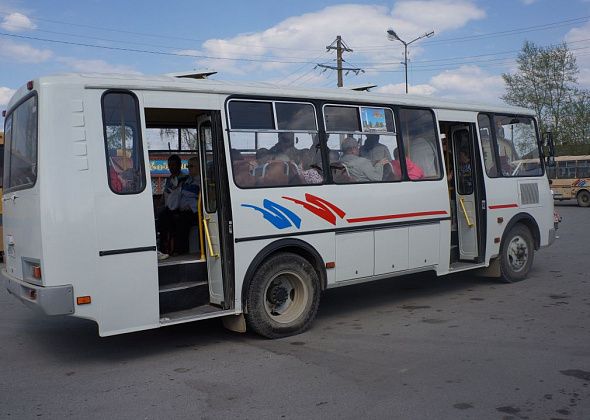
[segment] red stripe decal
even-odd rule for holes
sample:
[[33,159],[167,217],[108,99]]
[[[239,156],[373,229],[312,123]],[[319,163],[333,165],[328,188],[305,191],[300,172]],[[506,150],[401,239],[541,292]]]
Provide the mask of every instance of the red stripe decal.
[[489,209],[497,209],[514,208],[518,208],[518,205],[514,203],[512,204],[493,205],[489,205]]
[[449,214],[445,211],[427,211],[425,212],[420,212],[400,214],[387,215],[366,217],[352,218],[346,219],[350,223],[354,223],[385,220],[404,218],[422,216],[445,215]]

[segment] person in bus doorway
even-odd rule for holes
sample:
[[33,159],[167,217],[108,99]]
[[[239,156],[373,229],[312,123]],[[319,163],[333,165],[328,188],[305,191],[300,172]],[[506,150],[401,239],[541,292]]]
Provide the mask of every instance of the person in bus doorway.
[[376,162],[375,167],[369,159],[359,156],[360,152],[358,141],[351,137],[347,137],[342,141],[341,148],[344,155],[341,159],[341,162],[347,167],[349,174],[355,182],[362,182],[381,181],[383,177],[383,166],[390,162],[385,159]]
[[178,213],[174,219],[174,232],[175,252],[180,254],[187,253],[189,249],[189,234],[192,226],[198,225],[198,199],[201,186],[200,173],[200,163],[198,157],[191,157],[188,162],[187,166],[189,171],[188,175],[182,184],[181,189],[179,208]]
[[186,180],[188,176],[181,172],[181,160],[178,155],[174,154],[168,158],[168,167],[170,175],[166,180],[163,190],[163,205],[158,212],[157,219],[157,230],[160,234],[161,246],[163,253],[171,254],[175,253],[174,232],[175,219],[177,219],[180,205],[182,185]]
[[459,168],[458,166],[459,181],[462,186],[462,191],[472,191],[473,184],[472,177],[472,169],[469,155],[466,150],[461,150],[459,154]]

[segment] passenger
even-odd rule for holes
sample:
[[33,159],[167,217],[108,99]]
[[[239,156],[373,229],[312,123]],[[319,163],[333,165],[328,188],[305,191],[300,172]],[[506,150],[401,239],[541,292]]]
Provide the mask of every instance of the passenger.
[[467,151],[461,150],[459,154],[458,171],[459,181],[462,185],[462,191],[467,192],[472,191],[473,186],[472,169],[469,155]]
[[[406,168],[408,172],[408,176],[410,180],[419,180],[424,178],[424,174],[423,170],[408,157],[406,157]],[[402,173],[399,155],[399,150],[397,147],[394,151],[395,160],[392,161],[392,165],[394,174],[394,179],[399,181],[402,177]]]
[[168,158],[168,168],[170,172],[170,176],[166,180],[163,193],[163,204],[157,212],[156,219],[156,228],[160,235],[162,242],[162,252],[170,254],[175,253],[174,244],[174,237],[173,232],[174,220],[179,210],[181,196],[182,184],[188,177],[181,173],[181,160],[178,155],[174,154]]
[[357,140],[351,137],[346,137],[342,142],[341,148],[344,155],[341,160],[348,170],[348,174],[352,177],[354,181],[362,182],[381,181],[383,177],[383,165],[389,162],[385,159],[381,159],[374,167],[370,160],[359,156],[360,148]]
[[434,146],[434,143],[429,141],[422,137],[418,137],[411,140],[409,144],[409,154],[417,165],[420,167],[423,172],[423,177],[435,178],[438,177],[437,153]]
[[188,166],[189,174],[186,178],[181,187],[181,195],[178,215],[174,217],[174,233],[175,251],[182,254],[188,252],[189,244],[189,233],[192,226],[198,225],[198,198],[201,186],[200,173],[200,163],[198,157],[191,157],[188,162]]
[[295,137],[294,133],[290,132],[280,132],[278,135],[278,142],[270,149],[270,153],[274,156],[280,155],[287,156],[291,160],[297,160],[299,152],[295,147]]
[[379,135],[375,134],[367,134],[365,143],[360,150],[360,156],[366,158],[375,163],[383,159],[390,161],[392,160],[390,151],[388,149],[384,144],[379,143]]

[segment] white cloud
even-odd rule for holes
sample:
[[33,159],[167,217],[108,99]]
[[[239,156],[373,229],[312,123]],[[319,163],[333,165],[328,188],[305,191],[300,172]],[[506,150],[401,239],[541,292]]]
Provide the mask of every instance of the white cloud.
[[534,3],[538,1],[536,0],[521,0],[522,3],[528,6],[529,5],[533,4]]
[[4,17],[4,20],[0,23],[0,27],[8,31],[13,32],[19,32],[29,30],[33,30],[37,28],[37,27],[26,15],[16,12],[8,15]]
[[[429,96],[434,94],[438,91],[435,87],[429,84],[420,84],[416,85],[409,85],[408,89],[408,93],[418,95]],[[405,83],[400,83],[396,84],[390,84],[379,87],[375,89],[375,92],[387,94],[405,94]]]
[[113,65],[103,60],[95,59],[86,60],[69,57],[60,57],[56,60],[68,67],[68,69],[76,72],[87,73],[108,73],[131,74],[139,75],[141,73],[129,66],[123,65]]
[[501,102],[500,98],[504,93],[504,83],[501,76],[488,73],[483,70],[479,67],[474,65],[465,65],[453,70],[447,70],[431,78],[430,83],[437,91],[440,95],[457,99],[481,102]]
[[581,86],[587,89],[590,89],[590,56],[585,49],[576,50],[576,48],[583,47],[587,44],[584,42],[575,42],[590,39],[590,23],[586,23],[585,25],[580,27],[571,29],[565,36],[565,41],[572,44],[567,45],[576,57],[576,61],[580,71],[578,77],[578,81]]
[[4,106],[7,105],[10,99],[16,91],[16,90],[6,87],[0,87],[0,106]]
[[[359,61],[391,59],[400,52],[401,44],[388,42],[384,31],[393,26],[401,37],[415,37],[427,31],[434,30],[439,33],[461,27],[470,21],[483,18],[486,13],[470,1],[464,0],[437,0],[421,1],[399,1],[392,9],[384,6],[351,4],[331,6],[318,11],[288,18],[263,31],[240,35],[226,39],[210,39],[203,43],[201,51],[196,53],[210,56],[230,58],[242,58],[251,57],[255,55],[265,59],[271,58],[283,61],[312,61],[325,62],[334,60],[335,54],[324,54],[325,47],[333,41],[336,35],[340,35],[355,51],[354,55],[347,55],[353,66],[355,60]],[[236,74],[278,69],[289,70],[303,63],[263,63],[240,61],[205,59],[198,59],[196,67],[207,67]],[[413,55],[417,55],[420,49],[413,49]]]
[[46,49],[37,49],[25,43],[18,43],[8,40],[4,40],[0,39],[0,55],[13,61],[36,64],[49,60],[53,55],[53,51]]

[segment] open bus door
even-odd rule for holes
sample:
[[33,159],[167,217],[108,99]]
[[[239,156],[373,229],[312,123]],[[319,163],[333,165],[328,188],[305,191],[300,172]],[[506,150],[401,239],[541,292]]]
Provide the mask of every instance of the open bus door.
[[221,210],[218,204],[223,202],[220,198],[220,185],[221,174],[220,165],[222,153],[219,148],[223,146],[223,141],[218,141],[218,136],[222,135],[220,127],[217,127],[220,121],[220,116],[218,112],[198,117],[199,154],[201,165],[202,192],[201,197],[203,217],[201,222],[204,235],[204,248],[200,252],[206,257],[210,299],[211,303],[222,306],[226,309],[230,307],[229,290],[223,279],[227,277],[224,272],[223,262],[225,259],[223,253],[223,239]]
[[473,261],[477,259],[479,255],[478,242],[478,236],[477,195],[476,170],[473,143],[473,134],[470,129],[470,125],[457,125],[452,127],[451,135],[452,141],[453,158],[455,171],[456,208],[459,246],[459,260]]

